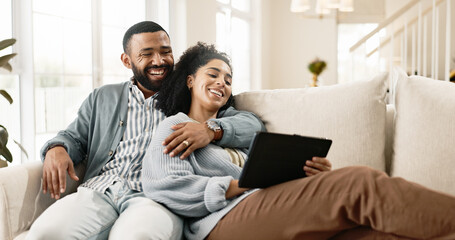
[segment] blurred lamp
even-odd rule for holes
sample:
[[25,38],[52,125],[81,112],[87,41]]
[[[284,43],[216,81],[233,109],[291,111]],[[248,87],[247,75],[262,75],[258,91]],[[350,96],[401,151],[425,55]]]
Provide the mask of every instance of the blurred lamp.
[[335,9],[341,12],[350,12],[354,11],[353,0],[312,0],[310,3],[310,0],[292,0],[290,10],[292,12],[298,13],[305,12],[311,9],[312,5],[314,6],[314,13],[322,15],[323,14],[330,14],[330,9]]
[[339,11],[344,12],[350,12],[354,11],[353,0],[340,0],[340,2]]
[[309,0],[292,0],[290,10],[292,12],[304,12],[310,9],[310,4]]

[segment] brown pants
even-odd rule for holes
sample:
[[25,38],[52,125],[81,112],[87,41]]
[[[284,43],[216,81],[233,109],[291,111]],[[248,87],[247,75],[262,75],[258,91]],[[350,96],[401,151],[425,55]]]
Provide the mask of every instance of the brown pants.
[[328,172],[324,172],[314,176],[288,182],[257,191],[242,201],[217,223],[207,239],[271,239],[275,240],[284,239],[327,239],[333,237],[337,239],[353,239],[348,230],[352,229],[355,236],[360,236],[365,239],[455,239],[455,197],[430,190],[419,185],[400,178],[391,178],[384,173],[367,167],[349,167]]

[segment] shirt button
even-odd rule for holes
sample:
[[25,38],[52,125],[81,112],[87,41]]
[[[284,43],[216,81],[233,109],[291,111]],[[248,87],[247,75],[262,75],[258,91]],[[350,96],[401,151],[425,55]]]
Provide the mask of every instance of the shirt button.
[[150,110],[150,106],[147,106],[146,109],[149,110]]
[[145,131],[148,132],[149,132],[149,128],[146,128]]
[[122,121],[120,121],[119,125],[122,126],[123,126],[124,122]]
[[113,151],[111,150],[110,150],[108,155],[111,156],[113,155]]

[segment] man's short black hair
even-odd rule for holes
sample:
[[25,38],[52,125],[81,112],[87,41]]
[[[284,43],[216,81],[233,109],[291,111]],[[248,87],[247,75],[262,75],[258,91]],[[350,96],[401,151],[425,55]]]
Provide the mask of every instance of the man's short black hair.
[[123,48],[124,52],[128,54],[129,42],[132,36],[135,34],[143,33],[147,32],[154,33],[152,32],[164,31],[168,36],[169,37],[168,33],[158,24],[152,21],[142,21],[130,27],[125,33],[123,39]]

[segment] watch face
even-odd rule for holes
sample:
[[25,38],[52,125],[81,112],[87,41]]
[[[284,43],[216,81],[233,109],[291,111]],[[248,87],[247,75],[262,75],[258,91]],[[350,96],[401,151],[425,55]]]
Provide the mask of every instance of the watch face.
[[210,129],[214,131],[218,131],[222,129],[220,127],[216,122],[212,121],[207,121],[207,124]]

